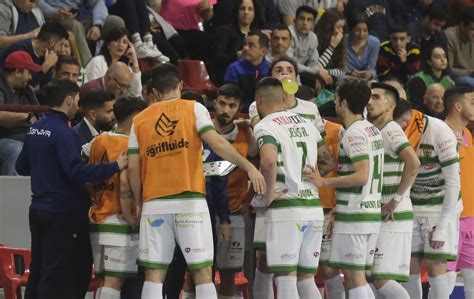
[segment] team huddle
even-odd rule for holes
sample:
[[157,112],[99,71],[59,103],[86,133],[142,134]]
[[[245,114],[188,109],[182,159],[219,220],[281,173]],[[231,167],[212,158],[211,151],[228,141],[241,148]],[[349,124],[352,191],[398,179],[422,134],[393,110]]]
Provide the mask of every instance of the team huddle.
[[[319,269],[324,275],[328,298],[406,298],[422,298],[420,273],[423,260],[430,277],[430,298],[446,299],[454,286],[447,277],[446,261],[455,261],[458,253],[459,217],[462,209],[458,139],[446,123],[413,110],[399,96],[397,89],[385,83],[344,82],[336,89],[335,110],[343,126],[322,119],[315,103],[301,100],[285,90],[282,79],[296,80],[297,65],[291,58],[283,57],[274,61],[270,67],[271,74],[257,83],[254,103],[249,108],[249,121],[238,120],[242,94],[237,86],[226,84],[219,89],[214,105],[216,116],[212,120],[206,108],[200,103],[181,99],[182,84],[174,66],[165,63],[154,70],[151,84],[157,101],[146,108],[138,99],[117,99],[114,109],[117,125],[115,131],[101,134],[83,149],[90,163],[114,161],[124,152],[128,151],[128,167],[104,182],[90,187],[94,202],[89,212],[95,271],[106,278],[98,298],[116,298],[125,278],[137,274],[137,264],[145,269],[145,282],[142,292],[143,299],[162,298],[163,283],[177,245],[186,261],[193,287],[184,290],[183,298],[234,298],[233,276],[244,267],[245,237],[244,214],[251,208],[255,213],[254,247],[257,251],[257,263],[253,288],[253,298],[322,298],[314,278]],[[213,240],[214,210],[208,207],[205,193],[211,193],[203,173],[203,143],[222,160],[230,161],[238,167],[226,177],[226,213],[219,214],[216,247]],[[474,101],[472,89],[456,87],[445,93],[445,109],[466,109],[470,122],[474,120]],[[217,291],[213,282],[212,267],[215,259],[222,283]],[[258,167],[247,161],[259,159]],[[344,284],[339,272],[344,273]]]

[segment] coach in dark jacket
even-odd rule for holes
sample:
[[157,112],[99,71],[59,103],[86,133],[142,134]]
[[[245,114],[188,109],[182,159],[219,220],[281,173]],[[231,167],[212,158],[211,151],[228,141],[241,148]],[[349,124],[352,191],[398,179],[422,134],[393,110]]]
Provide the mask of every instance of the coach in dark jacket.
[[29,213],[29,217],[32,245],[32,263],[25,297],[43,299],[84,298],[91,275],[92,261],[88,224],[88,210],[90,203],[90,197],[83,186],[87,182],[101,182],[127,166],[127,158],[123,155],[115,162],[94,165],[84,163],[80,156],[81,146],[78,136],[68,125],[68,121],[73,118],[78,108],[79,88],[74,82],[63,80],[56,80],[49,83],[47,90],[50,109],[43,118],[34,124],[27,133],[22,150],[16,163],[16,169],[19,175],[31,175],[32,200]]

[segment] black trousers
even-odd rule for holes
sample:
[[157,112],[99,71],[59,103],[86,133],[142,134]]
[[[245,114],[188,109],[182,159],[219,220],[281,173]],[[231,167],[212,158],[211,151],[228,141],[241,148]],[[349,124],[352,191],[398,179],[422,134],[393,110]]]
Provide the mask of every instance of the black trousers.
[[32,261],[30,269],[30,275],[25,294],[25,299],[81,299],[85,297],[91,276],[92,264],[92,258],[87,211],[75,211],[60,213],[53,213],[30,208],[29,217],[31,236]]
[[148,15],[148,11],[146,7],[146,0],[118,0],[109,10],[109,14],[117,15],[123,19],[125,23],[127,29],[129,30],[130,34],[139,33],[142,35],[148,32],[151,32],[151,24]]

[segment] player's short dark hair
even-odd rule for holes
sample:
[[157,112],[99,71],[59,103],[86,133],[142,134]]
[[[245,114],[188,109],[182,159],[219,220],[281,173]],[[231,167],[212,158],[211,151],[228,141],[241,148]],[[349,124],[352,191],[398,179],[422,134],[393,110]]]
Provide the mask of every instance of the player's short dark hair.
[[48,42],[51,38],[68,39],[69,35],[67,30],[66,29],[60,22],[56,21],[47,21],[42,25],[37,37],[37,39],[44,42]]
[[474,90],[471,86],[467,85],[454,85],[456,86],[450,88],[446,90],[443,97],[444,105],[444,111],[446,115],[450,113],[454,106],[454,104],[458,102],[463,99],[465,94],[474,92]]
[[401,117],[406,113],[410,111],[411,111],[412,107],[411,103],[409,101],[405,100],[400,100],[394,110],[393,115],[393,119],[395,119],[395,120]]
[[445,21],[447,16],[447,12],[442,5],[441,5],[437,3],[432,3],[423,13],[423,17],[428,17],[432,20],[434,19],[442,21]]
[[371,85],[371,89],[378,88],[383,89],[390,99],[397,105],[400,99],[398,90],[394,87],[388,84],[384,83],[377,82],[373,82]]
[[302,12],[308,13],[313,15],[314,20],[316,20],[317,15],[318,15],[317,11],[313,8],[307,5],[303,5],[299,7],[298,7],[295,14],[295,18],[298,18],[299,14]]
[[60,107],[68,96],[76,96],[79,92],[79,87],[74,81],[66,80],[54,79],[47,84],[46,89],[47,99],[47,103],[49,107]]
[[83,108],[85,110],[91,110],[104,107],[104,103],[114,100],[115,98],[114,94],[111,93],[104,90],[90,90],[84,93],[81,93],[81,97],[79,101],[79,106]]
[[161,93],[167,93],[176,89],[181,81],[178,69],[175,65],[169,63],[165,63],[156,67],[153,71],[151,83],[153,89],[154,89]]
[[79,67],[80,69],[80,65],[76,58],[72,56],[68,55],[60,54],[62,55],[58,55],[58,59],[55,66],[55,70],[58,71],[61,69],[62,65],[66,64],[67,65],[74,65]]
[[389,34],[391,35],[395,33],[407,33],[409,36],[409,32],[408,27],[406,23],[400,22],[401,23],[397,23],[391,26],[389,30]]
[[283,87],[281,83],[278,79],[271,77],[269,77],[267,76],[258,81],[256,85],[256,92],[257,92],[261,89],[270,87],[274,87],[281,88],[283,91]]
[[272,61],[269,68],[269,74],[270,76],[276,64],[283,61],[290,62],[288,63],[292,64],[295,70],[295,74],[298,74],[298,65],[295,59],[291,57],[286,55],[282,55]]
[[349,110],[354,114],[362,114],[370,99],[371,95],[371,90],[369,86],[366,82],[359,80],[351,79],[346,80],[337,88],[336,93],[338,94],[341,101],[346,100],[348,105]]
[[222,85],[218,90],[217,93],[217,97],[222,96],[226,97],[227,98],[232,98],[236,99],[239,103],[242,101],[243,93],[242,89],[237,85],[232,83]]
[[145,109],[147,105],[141,98],[137,97],[126,96],[119,99],[115,101],[113,108],[114,114],[116,119],[118,123],[125,121],[129,117]]
[[259,30],[252,30],[246,35],[249,36],[258,36],[259,40],[259,46],[262,48],[269,48],[269,39],[267,35],[263,33]]

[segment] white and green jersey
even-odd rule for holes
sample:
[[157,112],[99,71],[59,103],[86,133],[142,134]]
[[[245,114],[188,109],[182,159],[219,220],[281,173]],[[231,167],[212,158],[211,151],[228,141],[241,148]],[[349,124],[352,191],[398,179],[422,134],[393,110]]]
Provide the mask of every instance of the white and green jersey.
[[381,218],[381,203],[382,181],[384,157],[384,147],[382,135],[378,129],[372,124],[365,119],[356,121],[347,128],[340,143],[340,147],[338,159],[338,176],[351,175],[354,171],[352,163],[365,160],[369,160],[369,177],[366,185],[344,188],[336,188],[336,210],[334,232],[352,234],[363,234],[378,233],[380,228]]
[[419,147],[416,152],[421,162],[419,172],[411,189],[410,195],[415,213],[434,213],[439,215],[443,208],[443,202],[448,199],[454,206],[459,198],[459,193],[455,195],[453,194],[448,198],[444,196],[447,188],[446,181],[450,181],[451,186],[460,185],[459,180],[459,167],[448,167],[455,164],[459,165],[459,158],[457,150],[457,140],[451,129],[441,120],[431,117],[425,115],[426,119],[425,130],[421,138]]
[[323,212],[317,189],[314,184],[303,180],[302,174],[303,170],[306,165],[316,165],[318,148],[324,144],[322,137],[313,125],[302,117],[296,114],[286,111],[279,111],[271,114],[262,119],[255,127],[255,135],[259,148],[266,144],[271,144],[275,146],[278,152],[277,165],[277,175],[276,179],[275,190],[287,190],[287,193],[272,202],[266,213],[266,218],[272,220],[324,220]]
[[[318,107],[314,103],[300,99],[296,98],[296,102],[295,106],[287,109],[287,111],[297,114],[314,124],[314,125],[322,136],[324,137],[325,133],[324,132],[324,125],[323,120],[319,112]],[[249,107],[249,117],[251,121],[259,117],[255,100]]]
[[[383,138],[385,151],[383,169],[382,203],[382,205],[386,204],[392,200],[397,190],[402,177],[402,175],[404,164],[400,157],[400,153],[406,148],[411,146],[402,128],[394,121],[390,121],[380,130]],[[400,232],[412,232],[413,222],[413,210],[409,195],[410,192],[409,187],[404,194],[402,199],[394,212],[394,221],[383,222],[381,229],[383,231]]]

